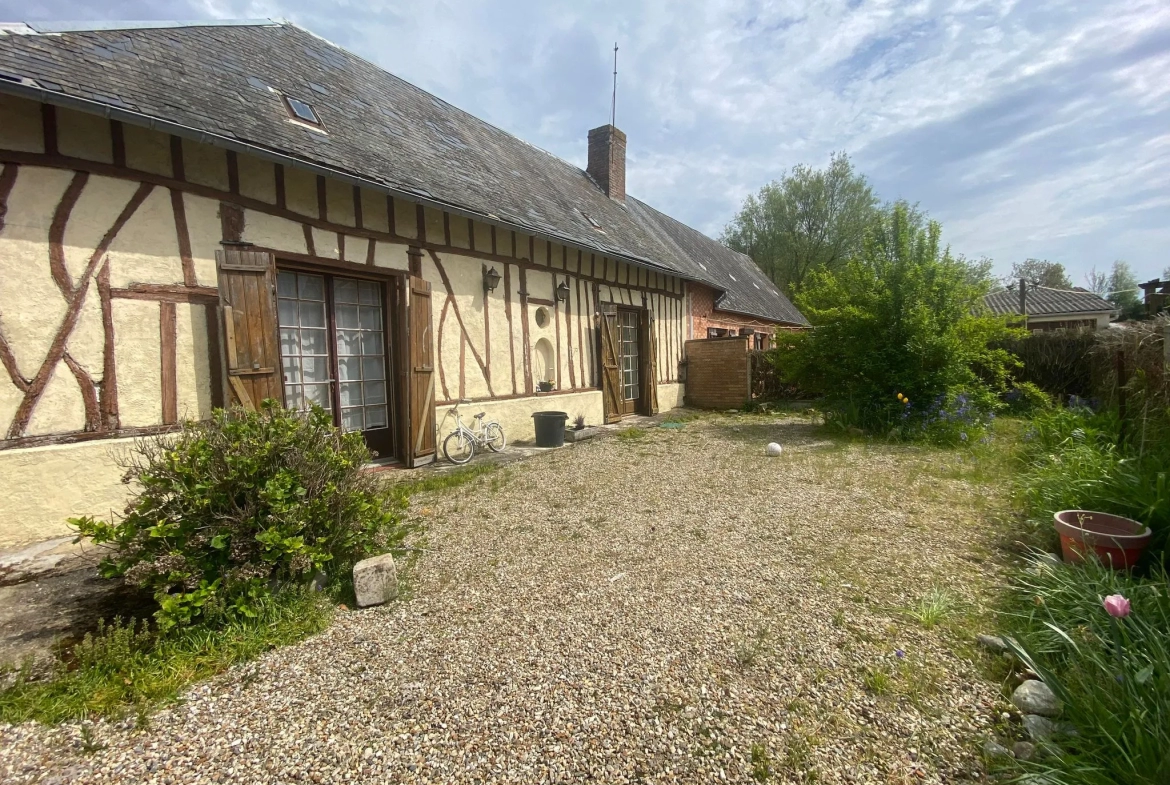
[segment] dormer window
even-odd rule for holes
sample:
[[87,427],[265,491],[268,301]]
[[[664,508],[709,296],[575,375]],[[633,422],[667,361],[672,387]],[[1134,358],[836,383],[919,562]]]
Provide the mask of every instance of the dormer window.
[[283,96],[286,107],[292,119],[320,128],[322,124],[320,119],[311,105],[305,102],[287,95]]

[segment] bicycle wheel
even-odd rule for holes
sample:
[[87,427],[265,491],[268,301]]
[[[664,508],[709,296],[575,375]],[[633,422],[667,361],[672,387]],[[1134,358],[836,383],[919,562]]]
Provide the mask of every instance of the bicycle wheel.
[[443,450],[446,457],[450,462],[457,464],[465,464],[473,457],[475,449],[473,440],[461,431],[457,431],[448,435],[443,442]]
[[492,422],[486,425],[484,431],[484,439],[487,447],[494,452],[502,452],[506,446],[506,439],[502,427],[497,423]]

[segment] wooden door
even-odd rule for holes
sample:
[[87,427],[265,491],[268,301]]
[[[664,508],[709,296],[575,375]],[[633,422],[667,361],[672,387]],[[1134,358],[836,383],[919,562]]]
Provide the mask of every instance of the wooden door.
[[604,419],[606,423],[617,422],[621,420],[624,408],[621,374],[619,364],[619,341],[618,312],[613,304],[601,303],[598,317],[600,347],[599,358],[601,367]]
[[271,398],[283,403],[283,392],[279,373],[280,359],[277,335],[275,284],[275,259],[271,253],[230,248],[216,251],[219,294],[223,319],[230,404],[256,411],[262,401]]
[[622,395],[622,414],[633,414],[642,411],[643,385],[643,333],[641,313],[633,309],[619,308],[618,313],[618,349]]
[[642,399],[643,413],[649,415],[657,414],[659,410],[657,394],[657,380],[658,376],[656,364],[656,326],[652,311],[647,309],[642,312],[643,321],[642,340],[642,375]]
[[404,317],[407,325],[403,355],[407,360],[407,393],[408,409],[405,452],[405,461],[408,466],[418,466],[434,461],[436,453],[434,356],[432,322],[432,297],[430,283],[420,277],[410,276],[409,285],[403,288],[409,293]]

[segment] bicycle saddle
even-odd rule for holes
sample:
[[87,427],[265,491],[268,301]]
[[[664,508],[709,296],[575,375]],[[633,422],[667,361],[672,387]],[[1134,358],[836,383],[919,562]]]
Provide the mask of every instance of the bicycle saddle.
[[476,420],[477,419],[482,419],[486,416],[486,412],[481,412],[475,415]]

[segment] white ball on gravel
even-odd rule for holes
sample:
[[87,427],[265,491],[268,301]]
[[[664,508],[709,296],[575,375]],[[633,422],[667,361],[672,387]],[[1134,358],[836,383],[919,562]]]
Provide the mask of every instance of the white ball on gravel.
[[782,446],[775,442],[767,444],[765,452],[768,457],[776,457],[781,455],[782,451]]

